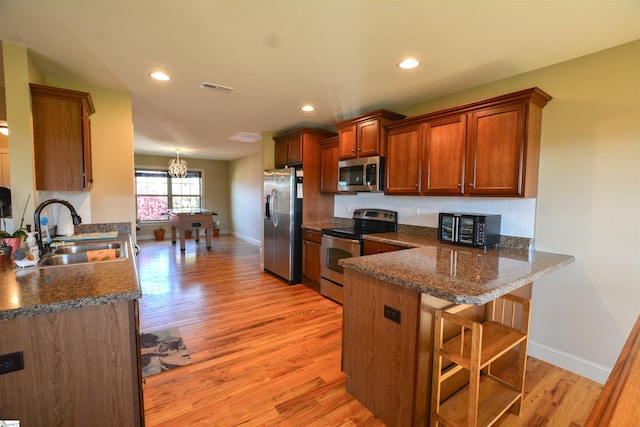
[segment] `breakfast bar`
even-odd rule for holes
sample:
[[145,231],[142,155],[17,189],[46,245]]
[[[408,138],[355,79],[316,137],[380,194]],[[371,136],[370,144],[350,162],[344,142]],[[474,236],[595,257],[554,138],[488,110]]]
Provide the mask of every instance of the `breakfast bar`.
[[475,319],[484,317],[485,305],[507,294],[517,294],[530,291],[531,282],[574,261],[574,256],[519,249],[479,249],[443,244],[434,239],[427,239],[410,249],[339,260],[345,273],[343,320],[343,371],[347,374],[347,390],[388,426],[428,425],[430,415],[432,376],[434,353],[434,328],[436,311],[460,304],[468,304]]

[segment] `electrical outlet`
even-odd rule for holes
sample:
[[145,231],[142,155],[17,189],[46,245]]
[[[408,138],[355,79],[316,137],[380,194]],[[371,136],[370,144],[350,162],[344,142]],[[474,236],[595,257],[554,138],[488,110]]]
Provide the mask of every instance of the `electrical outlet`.
[[7,354],[0,356],[0,375],[24,369],[23,352],[17,352],[13,353]]
[[400,324],[401,322],[401,312],[398,310],[390,307],[386,305],[384,305],[384,317],[396,323]]

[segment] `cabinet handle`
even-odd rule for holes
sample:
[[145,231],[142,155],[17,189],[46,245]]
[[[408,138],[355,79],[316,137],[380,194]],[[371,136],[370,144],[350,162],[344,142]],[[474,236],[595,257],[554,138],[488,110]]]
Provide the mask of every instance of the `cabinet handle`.
[[462,187],[462,184],[458,183],[457,186],[458,187]]
[[417,184],[414,184],[417,189],[419,186],[419,184],[415,183]]
[[469,185],[471,188],[475,188],[475,187],[474,183],[469,183]]

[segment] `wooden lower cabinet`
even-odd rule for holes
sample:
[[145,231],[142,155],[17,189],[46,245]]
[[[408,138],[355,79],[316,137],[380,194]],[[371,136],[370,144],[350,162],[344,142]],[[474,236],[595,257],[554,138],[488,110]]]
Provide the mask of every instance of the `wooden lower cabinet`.
[[451,303],[370,277],[355,271],[345,269],[343,321],[343,370],[347,376],[347,391],[362,403],[388,426],[426,426],[429,419],[433,338],[433,325],[435,309],[449,306]]
[[302,274],[302,283],[319,292],[320,290],[320,276],[321,278],[320,265],[321,237],[321,233],[316,231],[302,229],[302,236],[303,259]]
[[367,240],[365,238],[363,246],[363,255],[368,255],[384,253],[394,251],[400,250],[407,249],[406,247],[396,245],[382,242]]
[[86,307],[50,314],[0,321],[0,354],[23,352],[24,369],[0,375],[0,420],[20,420],[23,426],[144,426],[139,343],[137,301],[123,301],[115,303]]

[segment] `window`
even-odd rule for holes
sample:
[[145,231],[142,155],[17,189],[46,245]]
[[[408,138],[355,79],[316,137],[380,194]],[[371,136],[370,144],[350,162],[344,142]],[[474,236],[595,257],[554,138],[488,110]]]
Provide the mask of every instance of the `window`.
[[171,178],[167,171],[136,169],[135,173],[136,183],[136,198],[137,218],[141,221],[167,221],[167,209],[177,209],[184,210],[201,208],[202,194],[202,173],[189,171],[185,178]]

